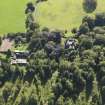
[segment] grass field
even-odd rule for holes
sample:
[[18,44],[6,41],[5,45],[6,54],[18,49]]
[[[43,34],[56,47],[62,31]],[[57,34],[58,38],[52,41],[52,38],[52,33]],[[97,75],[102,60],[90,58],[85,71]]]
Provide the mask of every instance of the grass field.
[[27,2],[31,0],[0,0],[0,35],[5,33],[12,32],[25,31],[24,22],[25,22],[25,18],[24,9]]
[[[45,2],[38,4],[35,14],[35,19],[42,27],[46,26],[50,28],[66,29],[70,30],[71,28],[79,26],[81,22],[82,17],[87,14],[83,11],[82,6],[82,4],[83,0],[48,0],[48,2]],[[28,1],[33,1],[31,0],[1,0],[0,3],[0,35],[4,34],[5,33],[12,32],[16,32],[20,31],[21,32],[25,31],[25,16],[24,12],[25,6]],[[98,6],[96,10],[93,14],[97,12],[104,11],[105,11],[105,0],[98,0]],[[34,1],[36,0],[32,0]]]
[[[48,2],[44,2],[39,4],[37,8],[37,10],[35,16],[37,17],[36,19],[40,24],[43,28],[45,26],[55,29],[53,28],[63,29],[67,29],[69,30],[74,27],[78,27],[80,25],[82,17],[85,15],[86,15],[86,14],[83,9],[82,6],[82,4],[83,0],[48,0]],[[105,11],[105,0],[96,0],[98,1],[98,5],[96,10],[93,14],[97,12],[101,12]],[[90,13],[89,15],[91,15]]]

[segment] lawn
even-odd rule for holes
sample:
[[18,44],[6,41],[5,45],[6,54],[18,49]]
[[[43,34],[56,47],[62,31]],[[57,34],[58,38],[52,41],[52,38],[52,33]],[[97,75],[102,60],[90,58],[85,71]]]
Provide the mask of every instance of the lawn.
[[[35,12],[35,17],[37,21],[42,27],[46,26],[52,29],[56,29],[55,28],[59,29],[63,29],[66,30],[64,29],[70,30],[74,27],[78,27],[81,23],[81,20],[86,13],[84,11],[82,7],[82,4],[83,0],[48,0],[48,2],[44,2],[39,4],[37,7],[36,14]],[[102,12],[105,11],[105,0],[98,0],[98,5],[96,11],[91,14],[93,14],[98,12]],[[90,13],[89,15],[91,15]]]
[[[41,26],[42,27],[46,26],[52,29],[56,29],[54,28],[60,29],[64,29],[70,30],[74,27],[78,27],[80,25],[82,17],[87,14],[83,11],[82,5],[82,1],[84,0],[48,0],[47,2],[39,3],[36,10],[35,15],[35,19]],[[24,32],[25,30],[25,17],[24,10],[27,2],[30,1],[36,1],[34,0],[1,0],[0,3],[0,35],[10,32]],[[105,1],[103,0],[98,0],[98,5],[96,10],[93,14],[97,12],[104,11],[105,11]]]
[[25,30],[25,24],[24,26],[25,20],[25,16],[24,12],[25,6],[28,1],[31,1],[29,0],[0,0],[0,35],[10,32],[19,32],[17,31],[22,32],[26,31]]

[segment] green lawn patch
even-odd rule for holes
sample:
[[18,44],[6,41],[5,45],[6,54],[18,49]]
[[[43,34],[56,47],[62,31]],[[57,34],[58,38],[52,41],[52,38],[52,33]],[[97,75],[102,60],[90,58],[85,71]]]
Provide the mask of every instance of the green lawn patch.
[[[83,0],[49,0],[46,2],[40,3],[37,7],[37,8],[35,16],[36,21],[42,26],[40,27],[44,27],[46,26],[52,29],[58,28],[56,29],[61,29],[66,30],[64,29],[70,30],[74,27],[78,27],[81,23],[81,20],[86,14],[83,9],[82,2],[83,4]],[[88,15],[93,15],[93,14],[98,12],[102,12],[104,11],[105,13],[105,1],[103,0],[96,0],[98,1],[98,5],[96,10],[91,14]]]
[[0,0],[0,35],[10,32],[24,32],[25,30],[25,16],[24,12],[26,4],[28,1],[32,1],[30,0]]

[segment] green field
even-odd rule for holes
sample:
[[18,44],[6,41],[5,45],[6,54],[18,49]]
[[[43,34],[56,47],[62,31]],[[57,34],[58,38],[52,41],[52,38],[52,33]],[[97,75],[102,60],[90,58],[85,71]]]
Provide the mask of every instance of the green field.
[[[39,3],[36,10],[35,15],[35,19],[42,27],[46,26],[53,29],[57,28],[58,29],[66,29],[70,30],[71,28],[79,26],[81,22],[82,17],[87,14],[83,11],[82,4],[83,0],[48,0],[47,2]],[[24,32],[25,30],[25,16],[24,11],[26,3],[32,0],[1,0],[0,3],[0,33],[1,35],[5,33],[12,32]],[[96,11],[93,13],[105,11],[105,1],[103,0],[98,0],[98,5]]]
[[21,31],[19,32],[25,31],[25,26],[24,28],[25,24],[24,26],[25,19],[25,16],[24,11],[26,3],[30,0],[0,0],[0,34],[2,34],[10,32],[16,32]]
[[[44,2],[39,4],[37,8],[36,14],[35,14],[37,18],[36,19],[40,24],[42,27],[46,26],[54,29],[55,28],[62,29],[66,29],[70,30],[71,28],[79,26],[81,22],[82,17],[85,15],[86,15],[86,14],[83,9],[82,6],[82,4],[83,0],[48,0],[48,2]],[[98,5],[96,10],[93,14],[97,12],[98,12],[102,11],[101,12],[105,11],[105,0],[96,0],[98,1]],[[91,15],[90,13],[89,15]]]

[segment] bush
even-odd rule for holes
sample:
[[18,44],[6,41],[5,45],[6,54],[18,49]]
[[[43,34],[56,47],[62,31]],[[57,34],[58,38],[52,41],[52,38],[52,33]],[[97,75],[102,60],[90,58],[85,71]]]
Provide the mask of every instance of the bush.
[[103,28],[99,27],[96,27],[92,30],[97,34],[105,34],[105,30]]
[[97,33],[94,43],[96,45],[105,45],[105,36],[98,34]]
[[37,3],[43,2],[48,0],[36,0],[36,4]]
[[54,31],[50,33],[49,40],[50,42],[50,39],[56,43],[61,43],[61,38],[62,36],[60,31]]
[[97,0],[84,0],[83,4],[83,8],[85,12],[90,13],[94,11],[96,9],[97,5]]
[[74,34],[77,33],[77,28],[74,28],[70,31]]
[[87,22],[83,23],[79,28],[79,33],[81,34],[85,34],[89,32],[89,27]]
[[94,18],[89,16],[85,16],[82,20],[82,23],[87,22],[90,29],[93,29],[95,25],[95,19]]
[[104,105],[105,103],[105,86],[102,87],[102,93],[101,91],[102,95],[102,105]]
[[91,38],[87,37],[80,37],[83,39],[80,39],[80,48],[83,48],[88,49],[92,48],[93,44],[93,42]]
[[95,21],[95,25],[98,26],[104,26],[105,24],[105,13],[97,13],[95,17],[96,18]]
[[26,14],[30,12],[34,12],[35,8],[32,2],[28,2],[30,3],[27,3],[27,7],[25,11],[25,15]]

